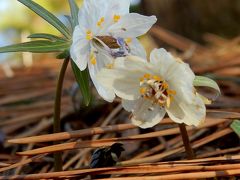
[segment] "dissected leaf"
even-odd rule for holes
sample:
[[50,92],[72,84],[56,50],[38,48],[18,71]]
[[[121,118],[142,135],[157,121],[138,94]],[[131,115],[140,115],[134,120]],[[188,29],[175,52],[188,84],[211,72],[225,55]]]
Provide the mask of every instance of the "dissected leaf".
[[71,15],[73,23],[73,27],[77,26],[78,24],[78,13],[79,9],[75,1],[76,0],[69,0],[69,3],[71,11]]
[[27,37],[29,38],[33,38],[31,39],[37,38],[46,39],[52,41],[66,41],[66,40],[62,38],[51,34],[41,33],[35,33],[37,34],[33,34]]
[[6,46],[4,47],[0,47],[0,53],[13,52],[24,52],[41,53],[56,52],[60,52],[64,51],[70,47],[70,43],[61,41],[56,41],[40,40],[36,40],[38,41],[33,41],[29,42],[21,43],[13,45]]
[[50,12],[48,11],[44,8],[31,0],[17,0],[26,6],[37,14],[44,19],[53,26],[67,38],[69,39],[71,36],[68,28],[54,15]]
[[91,100],[91,96],[89,84],[89,75],[87,70],[81,71],[80,70],[74,62],[73,59],[71,62],[73,71],[76,79],[80,88],[80,90],[81,90],[85,105],[88,106]]
[[230,126],[236,134],[240,137],[240,120],[234,120],[232,124]]

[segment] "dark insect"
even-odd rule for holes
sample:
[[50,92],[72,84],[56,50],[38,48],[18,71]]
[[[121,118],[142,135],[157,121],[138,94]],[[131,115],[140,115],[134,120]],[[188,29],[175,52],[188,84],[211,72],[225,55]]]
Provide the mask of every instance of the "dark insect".
[[[104,148],[100,148],[94,151],[91,161],[90,166],[92,168],[110,167],[115,166],[119,159],[121,155],[122,151],[124,151],[123,144],[119,143],[116,143],[112,145],[112,146]],[[97,175],[93,177],[91,178],[106,178],[111,176],[109,175]]]

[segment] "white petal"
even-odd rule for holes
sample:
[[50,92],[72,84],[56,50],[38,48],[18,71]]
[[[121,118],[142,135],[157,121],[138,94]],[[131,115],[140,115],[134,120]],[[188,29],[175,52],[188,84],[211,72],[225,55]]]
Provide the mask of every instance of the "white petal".
[[100,83],[105,86],[110,88],[111,87],[113,88],[116,94],[120,97],[124,99],[133,100],[137,99],[140,95],[139,90],[140,87],[139,78],[142,77],[143,73],[142,71],[133,71],[123,68],[123,66],[118,66],[116,67],[114,63],[114,68],[112,69],[108,69],[104,68],[98,73],[97,77]]
[[182,103],[180,103],[180,106],[183,111],[184,111],[185,115],[184,119],[183,120],[185,124],[190,125],[198,126],[199,125],[205,120],[206,114],[206,108],[204,103],[200,97],[199,96],[195,96],[195,97],[192,104]]
[[105,100],[109,102],[112,102],[114,100],[115,96],[115,94],[112,88],[113,87],[108,87],[104,86],[99,82],[98,81],[96,76],[99,71],[104,67],[106,62],[103,61],[108,59],[109,63],[111,63],[111,59],[110,61],[109,58],[103,58],[102,54],[97,57],[97,64],[94,65],[89,62],[89,64],[88,64],[90,76],[96,88],[96,89],[101,97]]
[[115,15],[113,14],[119,15],[123,15],[129,13],[130,5],[130,0],[120,0],[122,1],[116,0],[111,0],[108,2],[109,6],[109,11],[113,12],[112,13],[111,15]]
[[122,99],[122,105],[125,110],[129,112],[133,112],[134,108],[134,107],[139,100],[128,100]]
[[175,64],[175,61],[171,54],[166,51],[166,50],[162,48],[160,49],[155,49],[151,52],[150,56],[150,60],[151,64],[152,64],[157,68],[156,70],[161,74],[159,75],[164,76],[168,70],[173,64],[174,62]]
[[182,101],[186,101],[190,104],[193,100],[194,96],[194,92],[195,90],[193,86],[193,81],[195,77],[194,73],[193,73],[188,64],[184,63],[179,63],[177,62],[173,64],[171,68],[169,68],[167,72],[165,77],[166,79],[169,83],[170,87],[174,89],[177,93],[178,98],[182,99]]
[[71,57],[76,64],[79,68],[81,71],[85,69],[86,69],[87,65],[87,61],[88,61],[91,48],[90,45],[89,41],[86,40],[85,37],[83,37],[81,29],[80,30],[79,26],[76,26],[76,27],[73,34],[73,42],[70,49],[70,53]]
[[183,123],[183,122],[185,115],[184,111],[183,111],[177,103],[178,102],[175,101],[171,102],[171,103],[169,108],[166,108],[166,110],[170,119],[172,119],[174,122],[179,123]]
[[147,57],[145,49],[138,39],[136,38],[132,38],[132,40],[129,44],[128,42],[128,47],[129,45],[131,55],[138,56],[144,59],[144,60],[148,58]]
[[167,112],[170,118],[174,121],[178,123],[184,123],[188,125],[192,125],[197,126],[201,124],[205,119],[206,113],[206,108],[204,104],[204,103],[200,97],[196,95],[194,98],[193,102],[189,104],[190,103],[182,102],[173,102],[170,107],[171,108],[167,109]]
[[144,34],[151,28],[153,24],[155,24],[157,20],[155,16],[145,16],[135,13],[131,13],[123,16],[118,22],[114,24],[110,27],[109,31],[112,35],[116,37],[129,38],[134,38],[140,36]]
[[105,15],[108,9],[108,8],[107,4],[105,0],[85,0],[82,7],[80,8],[78,16],[79,25],[85,29],[86,30],[90,30],[95,34],[98,32],[99,28],[97,28],[97,23],[100,19],[102,17]]
[[[150,65],[146,60],[137,56],[128,56],[124,58],[118,58],[115,60],[114,67],[118,69],[129,70],[129,71],[138,72],[142,72],[142,74],[149,73],[151,69],[149,69],[149,65]],[[135,73],[132,73],[132,77],[134,74]]]
[[120,0],[122,1],[116,0],[111,0],[106,3],[106,0],[105,1],[106,6],[107,4],[107,11],[106,9],[104,16],[103,14],[104,19],[104,23],[103,23],[101,28],[99,30],[98,35],[110,35],[109,32],[109,27],[115,23],[114,20],[114,16],[116,15],[121,16],[126,14],[129,13],[130,5],[130,0]]
[[160,122],[163,118],[166,112],[163,108],[161,108],[157,105],[151,105],[153,104],[149,101],[142,98],[140,98],[136,103],[134,107],[132,121],[133,124],[142,128],[150,128],[154,126]]

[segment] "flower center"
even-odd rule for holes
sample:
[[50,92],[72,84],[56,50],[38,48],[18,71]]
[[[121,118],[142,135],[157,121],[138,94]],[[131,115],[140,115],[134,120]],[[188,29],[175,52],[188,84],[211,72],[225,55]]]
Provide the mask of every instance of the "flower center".
[[171,103],[173,99],[173,96],[176,95],[176,91],[169,89],[169,87],[168,83],[159,76],[148,74],[144,74],[144,76],[140,78],[140,88],[139,90],[142,97],[149,100],[154,104],[157,104],[162,107],[167,107],[169,108]]
[[113,20],[116,24],[121,18],[121,16],[119,15],[114,15]]
[[92,40],[93,38],[93,34],[91,30],[87,30],[86,33],[86,39],[88,40]]

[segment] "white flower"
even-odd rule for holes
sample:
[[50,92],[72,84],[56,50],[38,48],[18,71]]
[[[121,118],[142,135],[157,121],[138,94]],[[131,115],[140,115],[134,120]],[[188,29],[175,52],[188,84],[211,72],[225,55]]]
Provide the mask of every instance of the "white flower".
[[183,123],[190,125],[198,126],[205,118],[206,112],[205,104],[194,88],[193,83],[195,76],[188,64],[185,63],[179,59],[175,58],[169,53],[163,49],[156,49],[152,51],[149,62],[141,58],[134,56],[129,56],[125,58],[119,58],[115,60],[114,69],[107,69],[105,68],[101,70],[97,77],[100,83],[109,88],[113,88],[116,95],[122,98],[122,104],[125,109],[133,113],[132,122],[136,125],[143,128],[149,128],[159,123],[164,118],[166,111],[172,120],[178,123]]
[[99,84],[96,79],[95,76],[100,69],[104,67],[108,67],[111,68],[113,62],[113,58],[125,56],[130,53],[133,55],[143,56],[141,57],[146,58],[145,50],[136,38],[137,37],[146,33],[156,21],[156,17],[154,16],[149,17],[134,13],[129,13],[130,0],[85,0],[82,7],[79,12],[79,25],[75,27],[72,41],[73,41],[70,52],[72,58],[81,71],[85,69],[88,66],[91,78],[101,96],[106,100],[111,101],[114,99],[115,95],[112,90],[106,89]]

